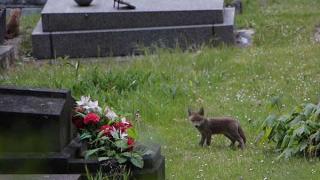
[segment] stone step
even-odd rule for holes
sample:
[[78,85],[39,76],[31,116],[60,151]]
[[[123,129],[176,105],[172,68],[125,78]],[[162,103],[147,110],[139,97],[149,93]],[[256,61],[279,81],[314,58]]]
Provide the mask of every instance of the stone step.
[[113,0],[97,0],[93,1],[91,6],[85,7],[81,7],[77,6],[74,0],[48,0],[48,1],[42,11],[42,23],[44,32],[65,31],[90,30],[111,29],[136,28],[151,27],[173,26],[210,24],[223,23],[223,0],[126,0],[137,7],[135,10],[119,10],[113,7]]
[[156,45],[163,47],[175,48],[178,44],[183,50],[191,46],[197,46],[206,43],[214,42],[225,43],[233,43],[234,15],[234,8],[226,8],[224,11],[224,23],[220,24],[191,25],[187,26],[175,26],[143,28],[114,29],[104,30],[76,31],[52,32],[53,33],[43,32],[41,22],[39,22],[32,35],[33,45],[33,53],[34,57],[41,59],[68,56],[73,58],[78,57],[90,57],[113,56],[122,56],[126,55],[139,54],[141,46],[148,47]]

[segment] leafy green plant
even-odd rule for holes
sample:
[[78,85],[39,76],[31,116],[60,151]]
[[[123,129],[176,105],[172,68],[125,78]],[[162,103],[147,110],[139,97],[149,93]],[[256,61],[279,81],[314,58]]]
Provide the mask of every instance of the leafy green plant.
[[319,155],[320,149],[320,102],[318,105],[310,103],[306,103],[296,107],[288,114],[275,113],[271,113],[265,120],[262,125],[261,129],[262,131],[259,136],[257,140],[261,143],[270,142],[275,142],[276,146],[275,145],[276,151],[281,153],[277,158],[289,158],[295,155],[300,155],[302,154],[307,157],[316,157]]

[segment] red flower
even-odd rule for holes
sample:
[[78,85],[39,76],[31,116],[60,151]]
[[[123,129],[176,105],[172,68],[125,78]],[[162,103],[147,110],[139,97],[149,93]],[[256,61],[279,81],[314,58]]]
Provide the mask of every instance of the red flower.
[[73,124],[77,127],[75,128],[82,129],[84,128],[83,118],[79,116],[74,116],[73,118],[72,116],[72,120]]
[[112,126],[107,125],[103,125],[102,127],[101,125],[100,131],[103,131],[104,133],[104,135],[111,137],[111,132],[113,128],[112,127]]
[[120,132],[124,132],[129,128],[133,126],[128,122],[118,122],[113,125],[116,129],[122,131]]
[[83,122],[85,123],[83,124],[97,124],[99,122],[100,118],[99,116],[94,113],[88,113],[84,118]]
[[129,137],[127,143],[129,152],[130,150],[131,152],[135,143],[134,139]]

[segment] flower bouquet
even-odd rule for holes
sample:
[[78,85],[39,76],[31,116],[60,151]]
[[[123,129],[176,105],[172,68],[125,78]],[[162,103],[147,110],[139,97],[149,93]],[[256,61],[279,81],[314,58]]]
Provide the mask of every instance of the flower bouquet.
[[108,107],[106,107],[102,112],[102,108],[98,106],[98,101],[93,101],[88,97],[83,96],[80,100],[76,102],[76,106],[74,110],[74,115],[72,119],[73,123],[76,127],[80,136],[80,140],[87,145],[87,149],[84,153],[84,158],[97,158],[101,162],[116,162],[117,166],[128,167],[134,166],[142,169],[144,162],[141,153],[135,149],[137,134],[131,122],[125,117],[117,114]]

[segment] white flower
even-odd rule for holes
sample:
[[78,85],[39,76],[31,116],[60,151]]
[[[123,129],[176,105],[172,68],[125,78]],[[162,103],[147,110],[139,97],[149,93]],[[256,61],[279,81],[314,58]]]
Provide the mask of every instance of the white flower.
[[125,119],[127,118],[123,117],[121,118],[121,122],[125,124],[125,125],[129,125],[130,123]]
[[89,101],[84,107],[85,109],[91,112],[91,111],[95,112],[99,112],[100,114],[101,110],[101,107],[98,106],[98,101]]
[[113,138],[114,137],[118,137],[118,132],[115,127],[112,127],[112,130],[110,132]]
[[90,100],[90,96],[81,96],[81,97],[80,101],[76,101],[77,105],[80,106],[87,106],[85,105],[89,104]]
[[126,133],[122,133],[120,130],[120,139],[124,139],[128,137],[128,134]]
[[108,107],[106,107],[105,110],[105,115],[108,119],[113,120],[118,117],[118,115]]

